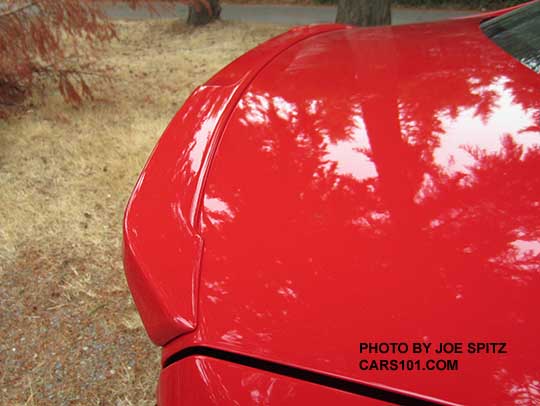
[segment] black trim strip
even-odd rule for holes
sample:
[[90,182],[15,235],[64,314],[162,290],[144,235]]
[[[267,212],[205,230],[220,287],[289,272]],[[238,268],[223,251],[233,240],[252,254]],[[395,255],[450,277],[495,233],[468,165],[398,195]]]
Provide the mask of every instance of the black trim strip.
[[174,354],[165,360],[163,367],[165,368],[185,358],[192,356],[205,356],[233,363],[308,382],[328,387],[350,393],[371,398],[401,406],[440,406],[444,403],[438,403],[409,395],[393,392],[389,390],[343,379],[328,375],[257,358],[208,347],[198,346],[186,348]]

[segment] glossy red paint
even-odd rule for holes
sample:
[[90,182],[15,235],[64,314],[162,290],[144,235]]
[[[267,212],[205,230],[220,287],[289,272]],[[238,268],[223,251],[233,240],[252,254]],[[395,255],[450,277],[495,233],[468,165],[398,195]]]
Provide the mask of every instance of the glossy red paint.
[[[456,403],[482,405],[534,404],[540,402],[537,388],[540,377],[539,318],[540,294],[540,193],[539,76],[502,51],[481,33],[478,17],[456,21],[372,29],[352,29],[318,35],[290,47],[267,65],[249,85],[229,118],[206,181],[200,231],[205,242],[199,296],[198,330],[175,340],[163,350],[165,358],[188,345],[204,345],[315,370],[375,385],[382,385]],[[440,356],[360,355],[358,343],[375,341],[438,342],[507,342],[507,354],[457,354],[441,358],[459,360],[459,371],[361,371],[357,365],[362,358],[416,358],[422,361]]]
[[154,343],[162,345],[181,334],[191,331],[196,327],[198,285],[200,261],[203,242],[195,226],[202,188],[208,165],[228,117],[243,92],[259,71],[273,58],[297,42],[323,32],[344,29],[343,25],[329,24],[294,29],[269,41],[249,52],[227,67],[194,92],[167,128],[141,174],[126,208],[124,224],[124,266],[129,286],[147,332]]
[[195,405],[200,406],[231,405],[270,405],[290,406],[305,405],[378,406],[387,405],[388,403],[358,396],[322,386],[305,382],[298,380],[206,357],[189,357],[162,370],[158,392],[158,403],[162,406]]
[[[368,384],[456,403],[476,405],[539,404],[540,361],[538,309],[540,305],[540,76],[510,57],[482,34],[479,25],[483,16],[447,22],[317,33],[317,28],[289,33],[241,58],[197,91],[173,120],[143,172],[127,210],[125,226],[126,272],[135,300],[152,340],[164,346],[164,360],[185,347],[201,345],[269,360]],[[160,404],[246,404],[251,393],[263,393],[276,404],[287,404],[280,394],[293,384],[297,403],[327,404],[332,399],[345,405],[351,395],[204,357],[190,357],[169,366],[161,373]],[[362,371],[358,366],[360,359],[417,359],[423,362],[440,356],[359,354],[359,342],[506,342],[507,354],[453,354],[442,358],[459,360],[459,371]]]

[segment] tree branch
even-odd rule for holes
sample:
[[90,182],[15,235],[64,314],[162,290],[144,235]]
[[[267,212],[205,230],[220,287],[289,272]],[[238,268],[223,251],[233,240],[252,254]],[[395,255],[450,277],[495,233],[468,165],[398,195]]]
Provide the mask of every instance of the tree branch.
[[35,6],[36,6],[36,3],[32,1],[32,2],[26,4],[14,9],[5,11],[0,13],[0,18],[5,17],[7,17],[11,15],[16,14],[23,11],[28,8]]

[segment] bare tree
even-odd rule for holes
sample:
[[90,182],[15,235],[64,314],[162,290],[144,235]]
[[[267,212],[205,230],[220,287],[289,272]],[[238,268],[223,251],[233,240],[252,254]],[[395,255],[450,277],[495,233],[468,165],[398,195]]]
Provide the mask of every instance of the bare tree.
[[391,22],[391,12],[390,8],[391,4],[391,0],[338,0],[338,7],[336,21],[337,23],[341,23],[362,26],[389,25]]
[[221,8],[219,0],[205,0],[203,5],[202,2],[193,2],[189,4],[189,12],[188,16],[187,23],[191,25],[198,26],[207,24],[215,20],[220,18]]

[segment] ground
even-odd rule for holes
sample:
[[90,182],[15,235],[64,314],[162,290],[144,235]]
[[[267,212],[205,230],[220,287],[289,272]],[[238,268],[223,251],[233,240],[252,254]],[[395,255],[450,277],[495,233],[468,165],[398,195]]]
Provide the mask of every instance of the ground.
[[0,123],[0,304],[2,311],[0,318],[0,404],[19,405],[49,404],[62,405],[153,405],[160,354],[147,338],[129,294],[123,273],[121,254],[121,224],[124,207],[138,175],[160,134],[191,91],[227,63],[262,41],[285,30],[283,26],[219,22],[193,32],[178,21],[118,22],[119,40],[110,45],[100,60],[114,68],[112,84],[97,91],[98,100],[78,108],[67,106],[51,86],[43,98],[27,104],[26,112]]

